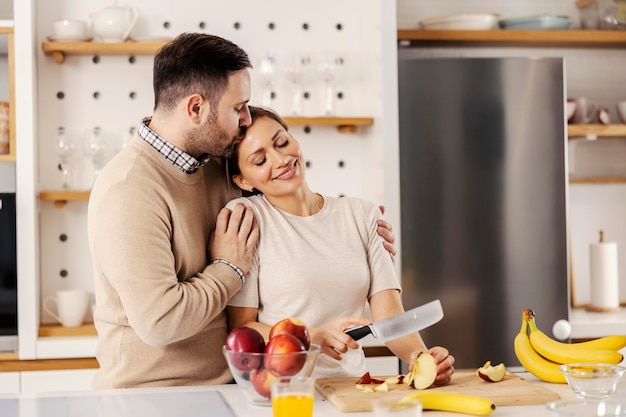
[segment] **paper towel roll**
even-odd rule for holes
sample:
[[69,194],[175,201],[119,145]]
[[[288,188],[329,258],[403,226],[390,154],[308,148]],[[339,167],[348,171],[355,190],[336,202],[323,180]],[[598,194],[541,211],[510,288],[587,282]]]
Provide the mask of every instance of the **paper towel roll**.
[[617,242],[603,242],[603,233],[601,232],[600,242],[590,244],[590,268],[591,290],[591,303],[586,309],[592,311],[614,311],[619,309],[618,253]]

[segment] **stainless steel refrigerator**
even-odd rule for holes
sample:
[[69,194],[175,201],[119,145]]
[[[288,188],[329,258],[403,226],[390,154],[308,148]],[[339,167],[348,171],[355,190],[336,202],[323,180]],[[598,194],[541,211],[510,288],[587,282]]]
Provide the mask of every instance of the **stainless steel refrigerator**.
[[457,368],[476,368],[488,360],[511,367],[519,366],[513,347],[514,338],[520,329],[522,308],[533,308],[539,327],[551,336],[553,323],[568,318],[567,206],[564,62],[559,58],[421,58],[409,48],[399,50],[399,76],[402,286],[405,308],[411,308],[436,298],[440,298],[446,315],[441,322],[421,332],[428,345],[444,345],[455,355]]

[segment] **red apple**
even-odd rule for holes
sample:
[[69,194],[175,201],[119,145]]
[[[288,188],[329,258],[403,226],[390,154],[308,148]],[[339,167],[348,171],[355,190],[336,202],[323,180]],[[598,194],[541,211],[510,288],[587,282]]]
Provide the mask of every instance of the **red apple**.
[[289,376],[296,375],[302,368],[306,361],[306,354],[296,352],[306,352],[304,345],[299,339],[292,335],[286,334],[280,334],[270,339],[266,345],[265,352],[264,366],[270,371],[280,376]]
[[232,330],[228,335],[225,344],[227,349],[232,352],[230,355],[231,362],[236,369],[243,371],[249,371],[258,368],[262,362],[262,355],[248,355],[245,353],[263,353],[265,348],[265,343],[262,335],[257,330],[247,327],[241,327]]
[[303,343],[305,350],[309,350],[311,339],[308,330],[305,324],[300,320],[296,318],[287,318],[277,322],[271,329],[269,335],[270,339],[280,334],[288,334],[292,335],[296,337]]
[[277,377],[266,369],[262,367],[251,371],[250,377],[251,383],[256,392],[260,395],[266,398],[271,398],[271,384]]

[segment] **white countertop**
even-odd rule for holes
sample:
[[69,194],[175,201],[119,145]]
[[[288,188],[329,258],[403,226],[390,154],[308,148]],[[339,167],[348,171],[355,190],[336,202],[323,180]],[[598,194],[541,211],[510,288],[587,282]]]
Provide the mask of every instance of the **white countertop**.
[[570,310],[569,321],[572,327],[572,332],[571,337],[575,339],[602,337],[607,335],[626,334],[626,308],[622,307],[618,312],[591,312],[587,311],[583,308],[575,308]]
[[[213,417],[272,417],[271,407],[256,406],[248,403],[243,393],[237,385],[219,385],[215,386],[174,387],[87,391],[49,394],[28,394],[0,395],[0,408],[2,416],[13,417],[134,417],[139,416],[162,417],[203,417],[209,415]],[[531,406],[500,406],[490,415],[494,417],[550,417],[551,413],[546,408],[544,404]],[[373,412],[341,413],[317,392],[314,413],[315,417],[373,417]],[[540,381],[528,374],[521,374],[530,382],[540,384],[558,393],[562,399],[575,397],[567,385],[559,384],[548,384]],[[429,411],[426,416],[436,416],[459,417],[461,414]],[[626,384],[621,384],[613,397],[626,397]],[[220,396],[226,401],[227,406],[221,401]],[[215,390],[221,394],[216,396]],[[14,413],[7,414],[8,410]]]

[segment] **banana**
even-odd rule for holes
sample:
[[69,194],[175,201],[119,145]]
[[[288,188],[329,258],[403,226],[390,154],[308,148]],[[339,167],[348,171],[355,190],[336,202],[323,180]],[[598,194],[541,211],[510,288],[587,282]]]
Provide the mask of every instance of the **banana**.
[[551,338],[541,331],[536,324],[534,315],[530,310],[531,314],[528,323],[530,331],[530,341],[533,348],[542,356],[550,361],[562,364],[568,363],[587,362],[593,362],[615,364],[620,363],[624,356],[615,350],[605,349],[598,349],[582,346],[578,343],[562,343]]
[[520,331],[516,336],[514,340],[514,347],[515,353],[522,366],[529,372],[538,378],[544,381],[554,383],[566,383],[565,376],[558,368],[559,364],[547,360],[534,350],[531,344],[528,334],[528,321],[523,318]]
[[611,336],[607,336],[583,342],[576,343],[578,346],[590,348],[595,349],[602,349],[613,350],[617,351],[623,349],[626,345],[626,335],[613,335]]
[[402,398],[399,403],[413,399],[419,400],[422,404],[424,410],[435,410],[462,413],[480,416],[484,416],[488,415],[494,411],[496,407],[494,403],[490,399],[482,397],[441,391],[424,390],[411,393]]

